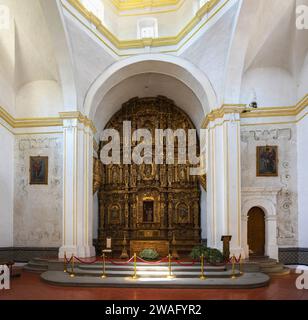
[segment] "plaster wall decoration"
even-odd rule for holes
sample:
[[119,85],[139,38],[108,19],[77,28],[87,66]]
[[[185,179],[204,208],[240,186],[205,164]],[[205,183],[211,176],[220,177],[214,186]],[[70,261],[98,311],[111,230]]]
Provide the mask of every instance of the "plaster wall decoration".
[[[243,126],[241,130],[241,157],[242,179],[242,190],[249,188],[274,188],[278,190],[277,195],[277,203],[275,203],[275,213],[277,216],[277,244],[281,247],[296,246],[298,241],[297,222],[297,174],[296,129],[294,125],[275,125],[259,126],[246,127]],[[278,147],[278,177],[256,177],[256,146],[274,145]]]
[[[26,247],[56,247],[61,245],[62,215],[62,203],[63,197],[62,193],[63,161],[63,150],[62,146],[63,142],[61,134],[55,134],[43,135],[16,136],[15,145],[15,151],[14,208],[14,246]],[[47,156],[49,159],[49,172],[48,185],[29,185],[29,174],[30,156]]]

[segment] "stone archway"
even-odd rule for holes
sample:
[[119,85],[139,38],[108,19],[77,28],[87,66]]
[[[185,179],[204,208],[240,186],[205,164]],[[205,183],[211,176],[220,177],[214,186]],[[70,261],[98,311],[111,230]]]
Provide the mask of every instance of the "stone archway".
[[[133,83],[140,84],[138,78],[150,74],[157,76],[163,76],[163,80],[157,88],[156,92],[152,93],[150,88],[146,96],[151,96],[164,95],[175,101],[180,108],[189,115],[198,131],[201,127],[203,120],[207,113],[216,108],[218,104],[216,93],[211,83],[205,73],[187,60],[177,57],[164,54],[145,54],[122,59],[109,67],[93,82],[88,91],[84,104],[83,112],[93,121],[99,133],[102,130],[117,109],[118,106],[129,99],[135,97],[145,97],[142,92],[138,92],[138,85],[134,88]],[[211,225],[207,224],[206,205],[206,191],[201,187],[201,212],[202,238],[206,240]],[[126,89],[121,91],[123,83],[128,83],[132,84],[128,86],[131,90]],[[93,218],[93,230],[97,230],[98,220]],[[172,85],[174,93],[165,91]],[[186,105],[181,103],[183,95],[187,101]],[[133,96],[128,97],[124,90],[127,90],[130,95],[133,91]],[[98,216],[97,211],[98,207],[95,207],[94,217]],[[98,234],[94,231],[93,235],[96,240]],[[168,88],[165,79],[170,83]],[[120,96],[118,92],[122,92]]]
[[241,226],[242,240],[242,246],[245,252],[245,256],[248,257],[249,256],[248,233],[248,221],[249,219],[248,214],[251,209],[255,207],[259,208],[264,212],[265,216],[265,250],[264,254],[274,259],[278,259],[277,227],[277,214],[276,210],[277,206],[277,196],[280,189],[267,188],[246,188],[242,190],[242,222]]

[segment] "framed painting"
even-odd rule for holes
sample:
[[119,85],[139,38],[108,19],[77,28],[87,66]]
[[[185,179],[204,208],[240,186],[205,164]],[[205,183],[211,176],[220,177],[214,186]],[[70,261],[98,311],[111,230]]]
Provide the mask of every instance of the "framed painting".
[[276,146],[258,146],[257,149],[257,177],[277,177],[278,175],[278,147]]
[[47,185],[48,183],[48,157],[34,156],[30,156],[30,184],[33,185]]

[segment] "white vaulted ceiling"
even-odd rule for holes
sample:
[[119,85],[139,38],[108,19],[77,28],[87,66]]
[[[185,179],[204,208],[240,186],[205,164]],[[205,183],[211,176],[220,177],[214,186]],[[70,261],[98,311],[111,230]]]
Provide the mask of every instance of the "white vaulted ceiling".
[[54,49],[50,37],[49,31],[40,4],[38,0],[28,0],[24,1],[16,0],[2,0],[1,2],[9,7],[13,20],[14,18],[15,34],[15,55],[16,59],[15,76],[15,86],[17,90],[26,83],[37,80],[53,80],[58,81],[57,65],[54,56]]
[[[156,67],[160,59],[159,48],[146,48],[146,52],[131,49],[121,52],[111,50],[111,44],[95,36],[92,29],[64,10],[60,0],[0,0],[0,5],[6,5],[10,9],[11,23],[9,30],[0,30],[0,105],[8,110],[14,117],[25,117],[54,116],[63,110],[71,111],[79,110],[87,115],[86,105],[87,97],[97,80],[115,65],[135,57],[143,56],[142,66],[129,66],[124,70],[125,76],[120,74],[107,76],[108,84],[100,84],[105,91],[96,95],[95,107],[104,104],[105,113],[101,111],[102,123],[110,118],[111,112],[120,107],[122,103],[135,96],[155,95],[160,94],[169,97],[188,113],[197,127],[201,119],[200,103],[203,107],[203,115],[213,108],[218,108],[224,103],[249,103],[252,90],[256,90],[260,105],[266,106],[293,105],[307,93],[308,69],[308,30],[297,30],[295,26],[295,9],[298,4],[308,4],[308,0],[228,0],[226,5],[205,28],[196,31],[179,51],[167,51],[172,47],[165,47],[164,55],[171,64]],[[207,79],[215,101],[212,105],[206,101],[208,92],[200,89],[204,83],[201,79]],[[198,85],[189,74],[195,68],[201,75]],[[152,81],[147,92],[142,85],[145,81]],[[172,62],[177,59],[182,60],[183,69]],[[130,74],[129,69],[137,67],[135,71]]]
[[[53,87],[58,86],[56,95],[58,103],[62,103],[60,98],[61,94],[60,89],[57,64],[54,53],[54,49],[49,30],[39,0],[29,0],[25,1],[15,0],[1,0],[0,3],[8,7],[10,14],[10,28],[4,32],[0,32],[1,57],[0,62],[1,71],[0,78],[4,77],[6,80],[6,84],[14,96],[13,99],[4,101],[0,103],[7,107],[12,114],[16,116],[26,116],[28,111],[19,109],[26,107],[22,101],[20,108],[15,102],[23,100],[17,98],[21,89],[25,95],[25,88],[31,83],[38,83],[39,87],[45,86],[45,95],[47,90],[46,87]],[[33,90],[38,94],[37,89]]]
[[99,132],[103,129],[114,113],[118,111],[121,108],[122,104],[135,97],[154,97],[161,95],[173,100],[177,106],[187,113],[197,128],[199,128],[204,117],[204,113],[201,105],[198,99],[192,91],[184,84],[180,81],[170,76],[156,73],[146,73],[133,76],[121,82],[110,90],[105,96],[97,110],[94,118],[95,124]]

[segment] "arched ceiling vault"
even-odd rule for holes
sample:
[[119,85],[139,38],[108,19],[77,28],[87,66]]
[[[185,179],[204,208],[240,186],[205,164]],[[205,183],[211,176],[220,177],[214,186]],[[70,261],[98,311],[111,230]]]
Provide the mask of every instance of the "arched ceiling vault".
[[[179,87],[181,82],[181,88],[187,87],[186,92],[188,88],[193,94],[188,96],[193,96],[197,98],[198,103],[201,107],[202,115],[198,112],[198,116],[202,116],[202,120],[206,114],[217,106],[216,94],[210,82],[204,73],[187,61],[179,58],[166,55],[156,54],[152,55],[148,54],[133,57],[117,62],[110,67],[97,78],[92,85],[87,94],[84,105],[84,111],[90,118],[94,120],[98,109],[104,107],[103,102],[110,90],[129,78],[143,74],[160,74],[166,76],[161,78],[165,80],[165,87],[153,86],[156,88],[153,92],[157,93],[162,92],[168,93],[165,89],[170,87],[170,92],[173,96],[167,95],[171,100],[175,96],[176,92],[171,89],[173,85]],[[157,77],[152,76],[153,81],[156,83]],[[140,79],[135,78],[137,84]],[[166,80],[171,81],[168,84]],[[197,127],[200,124],[195,123]],[[172,82],[172,79],[177,80]],[[192,106],[192,112],[194,110]]]
[[196,128],[200,128],[205,115],[200,102],[191,89],[182,82],[175,78],[167,75],[156,73],[142,73],[128,78],[119,83],[108,91],[99,105],[94,116],[95,125],[99,133],[103,129],[112,116],[114,114],[121,108],[122,104],[135,97],[155,97],[159,95],[165,96],[170,99],[189,116]]

